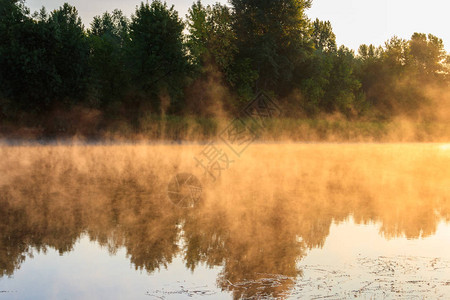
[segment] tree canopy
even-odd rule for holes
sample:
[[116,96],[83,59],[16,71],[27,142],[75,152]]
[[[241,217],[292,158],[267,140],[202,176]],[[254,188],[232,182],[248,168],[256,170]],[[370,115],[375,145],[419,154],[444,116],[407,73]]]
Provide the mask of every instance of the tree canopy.
[[[203,5],[200,0],[193,2],[184,21],[174,8],[159,0],[139,3],[130,19],[118,9],[95,17],[86,29],[75,7],[65,3],[59,8],[48,13],[45,9],[31,14],[23,0],[0,0],[0,113],[3,119],[15,120],[26,114],[43,116],[55,109],[66,109],[79,105],[100,109],[108,115],[126,115],[130,119],[136,119],[146,112],[159,113],[163,110],[175,115],[190,113],[186,108],[200,105],[186,95],[186,90],[195,88],[198,81],[212,75],[214,69],[224,78],[221,82],[229,92],[233,106],[237,106],[262,90],[287,101],[293,115],[314,115],[320,113],[340,113],[350,118],[361,116],[371,112],[387,117],[400,113],[412,113],[429,100],[419,85],[448,87],[449,81],[449,57],[442,40],[432,34],[414,33],[409,40],[393,37],[382,46],[360,45],[357,54],[344,46],[338,46],[331,22],[317,19],[311,21],[305,14],[312,4],[311,0],[231,0],[229,4]],[[296,97],[288,98],[296,93],[301,95],[301,101]]]

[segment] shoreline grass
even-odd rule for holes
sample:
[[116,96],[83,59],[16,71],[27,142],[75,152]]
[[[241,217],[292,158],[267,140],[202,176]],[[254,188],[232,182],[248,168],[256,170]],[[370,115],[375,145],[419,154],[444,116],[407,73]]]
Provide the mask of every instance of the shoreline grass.
[[[125,141],[132,141],[173,142],[177,143],[188,142],[200,142],[217,141],[220,133],[231,123],[232,119],[169,116],[163,117],[152,115],[138,121],[133,127],[129,122],[119,121],[93,126],[87,124],[72,122],[60,123],[49,128],[20,126],[9,124],[0,125],[0,139],[19,140],[73,140],[112,141],[116,142]],[[257,130],[252,125],[249,119],[243,119],[244,123],[258,133],[257,141],[272,142],[282,141],[305,142],[450,142],[450,122],[434,121],[430,122],[416,121],[401,119],[382,121],[376,120],[319,119],[303,118],[279,118],[266,120],[264,128]]]

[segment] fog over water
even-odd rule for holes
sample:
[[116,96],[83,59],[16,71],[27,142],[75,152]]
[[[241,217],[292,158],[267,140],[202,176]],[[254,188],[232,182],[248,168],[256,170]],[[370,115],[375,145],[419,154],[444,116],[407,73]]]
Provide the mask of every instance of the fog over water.
[[[119,298],[124,297],[177,299],[181,297],[237,298],[260,297],[389,297],[399,293],[426,297],[450,293],[450,256],[447,250],[450,245],[450,182],[450,146],[444,144],[252,144],[214,180],[193,160],[205,149],[205,145],[86,145],[0,146],[0,281],[0,299],[23,298]],[[201,184],[201,194],[191,209],[175,205],[168,195],[168,183],[179,173],[193,174]]]

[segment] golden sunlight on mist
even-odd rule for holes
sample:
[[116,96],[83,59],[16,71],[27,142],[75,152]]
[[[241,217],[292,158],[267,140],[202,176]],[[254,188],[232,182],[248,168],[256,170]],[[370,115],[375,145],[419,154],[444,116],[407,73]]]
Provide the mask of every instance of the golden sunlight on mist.
[[444,151],[450,150],[450,144],[444,144],[440,146],[441,151],[442,150],[446,150]]
[[[124,246],[135,267],[150,272],[170,263],[177,253],[184,251],[186,267],[193,270],[202,262],[210,266],[224,265],[218,283],[223,288],[234,292],[236,297],[252,295],[258,286],[240,287],[234,284],[257,274],[282,274],[293,278],[301,272],[295,263],[305,255],[306,250],[323,246],[332,224],[354,219],[356,223],[377,223],[381,234],[389,239],[401,236],[416,238],[432,235],[442,219],[450,222],[450,151],[449,144],[276,144],[272,145],[256,144],[250,146],[215,182],[203,174],[193,158],[204,146],[174,146],[164,145],[0,147],[0,213],[3,217],[0,221],[0,248],[1,274],[12,274],[25,259],[23,255],[33,247],[40,249],[52,247],[63,253],[70,250],[81,233],[88,232],[90,239],[106,246],[112,254]],[[194,209],[184,210],[172,204],[167,195],[167,184],[174,175],[181,172],[194,173],[202,181],[203,191],[201,201]],[[280,295],[294,283],[286,279],[278,288],[264,287],[271,296]],[[186,242],[182,250],[177,242],[181,233]],[[21,232],[13,240],[6,238],[14,232]]]

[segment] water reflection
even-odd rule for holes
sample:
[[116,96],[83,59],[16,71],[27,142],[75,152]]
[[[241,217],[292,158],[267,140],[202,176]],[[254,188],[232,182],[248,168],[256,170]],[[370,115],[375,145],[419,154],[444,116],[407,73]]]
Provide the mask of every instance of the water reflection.
[[350,216],[358,223],[378,223],[381,235],[388,239],[404,236],[413,239],[434,234],[440,220],[450,220],[449,181],[450,153],[438,145],[256,145],[217,182],[209,182],[203,177],[204,188],[201,202],[193,209],[183,209],[172,204],[167,197],[167,183],[173,175],[182,170],[195,171],[192,158],[198,149],[193,146],[98,146],[0,147],[0,268],[1,276],[12,275],[26,259],[33,257],[33,249],[44,253],[50,248],[56,249],[62,254],[72,250],[78,238],[83,234],[108,249],[112,255],[123,247],[135,268],[151,273],[170,264],[175,257],[181,254],[187,268],[193,271],[201,264],[224,267],[216,281],[222,289],[232,291],[235,298],[243,298],[258,295],[283,296],[293,287],[293,278],[303,274],[298,263],[310,249],[323,247],[332,223],[346,221]]

